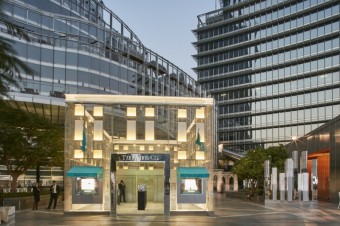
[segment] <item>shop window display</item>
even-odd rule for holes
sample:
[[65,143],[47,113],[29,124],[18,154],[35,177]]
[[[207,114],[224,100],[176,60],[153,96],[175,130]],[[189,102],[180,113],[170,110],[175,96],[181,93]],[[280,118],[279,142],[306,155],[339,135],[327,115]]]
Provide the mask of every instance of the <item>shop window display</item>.
[[98,194],[98,184],[96,179],[94,178],[79,178],[81,177],[77,178],[76,189],[77,192],[75,193],[78,195],[94,195]]
[[181,194],[202,194],[202,180],[201,178],[197,178],[195,179],[183,179],[181,183]]

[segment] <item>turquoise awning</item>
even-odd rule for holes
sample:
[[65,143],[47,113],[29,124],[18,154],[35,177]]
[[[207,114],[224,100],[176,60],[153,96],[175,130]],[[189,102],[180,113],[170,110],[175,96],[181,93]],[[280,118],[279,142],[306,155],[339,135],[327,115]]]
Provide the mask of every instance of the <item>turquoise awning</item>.
[[178,167],[177,171],[177,175],[179,179],[190,178],[207,178],[209,177],[209,173],[205,167]]
[[86,166],[74,166],[67,172],[66,176],[71,177],[95,177],[95,178],[103,176],[102,175],[102,167]]

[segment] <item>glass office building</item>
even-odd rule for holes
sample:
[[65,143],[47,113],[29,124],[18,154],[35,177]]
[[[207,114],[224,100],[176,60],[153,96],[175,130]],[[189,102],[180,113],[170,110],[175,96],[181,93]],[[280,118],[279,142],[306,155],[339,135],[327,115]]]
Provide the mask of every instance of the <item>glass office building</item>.
[[339,115],[340,109],[340,66],[339,62],[340,44],[340,2],[336,0],[306,0],[290,1],[268,0],[257,1],[229,0],[221,0],[219,9],[198,16],[198,25],[194,32],[197,36],[197,40],[194,44],[198,50],[196,55],[198,82],[217,100],[218,108],[218,139],[225,149],[238,152],[246,151],[258,147],[266,147],[289,143],[293,137],[300,137],[319,127],[327,121]]
[[1,37],[13,40],[13,46],[17,53],[18,57],[34,70],[34,74],[26,74],[22,72],[22,78],[19,82],[20,88],[9,86],[10,95],[20,105],[31,111],[37,112],[49,118],[54,122],[63,124],[64,120],[63,110],[65,94],[113,94],[159,96],[184,96],[188,97],[201,96],[201,90],[196,81],[178,67],[156,53],[144,46],[136,35],[118,16],[105,6],[101,0],[3,0],[3,12],[15,24],[28,34],[30,42],[16,34],[12,34],[3,23],[0,23],[0,33]]

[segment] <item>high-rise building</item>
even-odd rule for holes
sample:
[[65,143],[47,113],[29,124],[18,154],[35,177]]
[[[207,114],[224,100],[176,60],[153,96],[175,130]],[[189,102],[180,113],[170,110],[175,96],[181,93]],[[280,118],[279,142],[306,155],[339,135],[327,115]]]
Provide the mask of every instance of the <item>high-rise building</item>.
[[197,48],[197,68],[198,82],[217,100],[218,108],[218,139],[225,149],[238,152],[246,151],[258,147],[265,147],[289,143],[293,137],[300,137],[318,127],[336,116],[340,114],[340,69],[339,65],[340,43],[340,2],[336,0],[306,0],[290,1],[268,0],[257,1],[231,0],[219,0],[221,8],[198,16],[198,26],[194,31],[197,36],[197,40],[194,44]]
[[3,23],[0,23],[0,36],[13,40],[13,46],[19,58],[35,71],[31,74],[22,73],[22,78],[19,82],[20,88],[9,86],[10,95],[18,104],[28,110],[43,114],[46,117],[50,118],[52,122],[64,123],[64,114],[60,112],[64,106],[64,94],[117,94],[163,96],[183,96],[194,97],[201,96],[201,90],[196,81],[175,65],[145,46],[131,29],[114,13],[104,5],[103,1],[93,0],[3,0],[3,13],[10,18],[12,22],[22,28],[27,34],[30,40],[28,41],[16,34],[12,34]]

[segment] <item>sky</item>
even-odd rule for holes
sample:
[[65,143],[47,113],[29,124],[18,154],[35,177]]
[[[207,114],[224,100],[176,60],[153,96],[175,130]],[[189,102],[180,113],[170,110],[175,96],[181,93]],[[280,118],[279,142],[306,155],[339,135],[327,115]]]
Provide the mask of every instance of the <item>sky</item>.
[[196,37],[192,31],[197,28],[197,16],[211,11],[215,10],[217,0],[104,0],[105,5],[127,24],[129,28],[133,31],[145,46],[171,62],[195,79],[197,78],[196,73],[191,69],[198,65],[191,55],[197,54],[196,48],[191,44],[196,41]]

